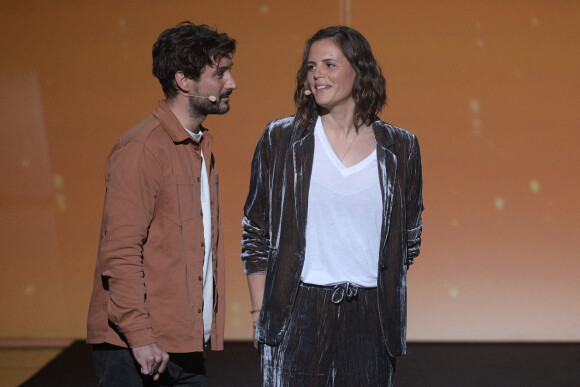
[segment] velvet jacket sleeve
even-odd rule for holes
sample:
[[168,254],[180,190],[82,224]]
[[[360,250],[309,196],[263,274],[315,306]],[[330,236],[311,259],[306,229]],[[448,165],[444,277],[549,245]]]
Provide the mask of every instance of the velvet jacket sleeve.
[[267,130],[259,141],[256,147],[251,166],[250,188],[244,208],[244,215],[242,223],[243,228],[242,239],[242,252],[241,256],[244,266],[244,274],[265,273],[267,268],[270,243],[270,197],[269,168],[268,157],[271,149],[268,139]]
[[410,146],[407,163],[407,175],[405,191],[406,209],[407,249],[407,265],[413,264],[414,260],[420,253],[422,225],[422,219],[421,215],[424,208],[423,204],[422,189],[422,171],[420,150],[417,138],[413,136]]

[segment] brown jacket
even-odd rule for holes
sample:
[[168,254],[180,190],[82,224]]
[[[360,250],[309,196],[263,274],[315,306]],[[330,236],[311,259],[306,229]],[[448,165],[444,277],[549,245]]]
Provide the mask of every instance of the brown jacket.
[[201,147],[206,161],[210,187],[212,226],[213,271],[215,284],[211,347],[214,351],[223,349],[223,334],[225,321],[225,260],[218,204],[218,177],[211,152],[213,137],[205,132],[200,144],[192,139],[166,104],[161,100],[154,113],[121,137],[111,151],[106,168],[106,191],[94,285],[88,316],[87,342],[91,344],[108,343],[120,346],[137,347],[155,342],[168,352],[190,352],[203,350],[202,283],[203,275],[204,243],[200,196]]

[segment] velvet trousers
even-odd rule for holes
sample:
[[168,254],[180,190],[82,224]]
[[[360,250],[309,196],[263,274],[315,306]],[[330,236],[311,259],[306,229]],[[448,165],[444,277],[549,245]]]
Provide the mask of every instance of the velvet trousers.
[[301,283],[297,295],[288,327],[279,345],[273,346],[261,344],[262,385],[266,387],[287,386],[393,386],[395,359],[390,357],[384,344],[379,319],[376,288],[358,288],[348,283],[340,284],[336,286],[318,286]]

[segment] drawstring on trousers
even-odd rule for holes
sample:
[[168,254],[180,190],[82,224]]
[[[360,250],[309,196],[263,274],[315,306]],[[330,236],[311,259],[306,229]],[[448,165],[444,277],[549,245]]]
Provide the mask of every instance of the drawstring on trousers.
[[339,304],[346,298],[347,301],[353,300],[352,299],[357,296],[359,287],[356,285],[349,282],[345,282],[343,283],[337,284],[334,288],[331,299],[332,303]]

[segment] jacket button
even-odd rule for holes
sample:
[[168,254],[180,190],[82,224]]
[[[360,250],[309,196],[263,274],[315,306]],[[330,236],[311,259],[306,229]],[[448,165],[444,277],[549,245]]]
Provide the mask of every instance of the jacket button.
[[205,243],[203,242],[201,242],[201,247],[205,247]]
[[198,308],[198,313],[201,313],[202,309],[201,311],[201,308]]
[[197,182],[200,182],[200,177],[197,177]]
[[381,265],[380,264],[379,269],[382,271],[386,270],[386,265]]
[[199,150],[199,146],[195,146],[194,148],[196,151]]
[[198,276],[198,280],[201,281],[203,280],[203,278],[200,274],[200,276]]
[[203,210],[200,210],[200,214],[203,218]]

